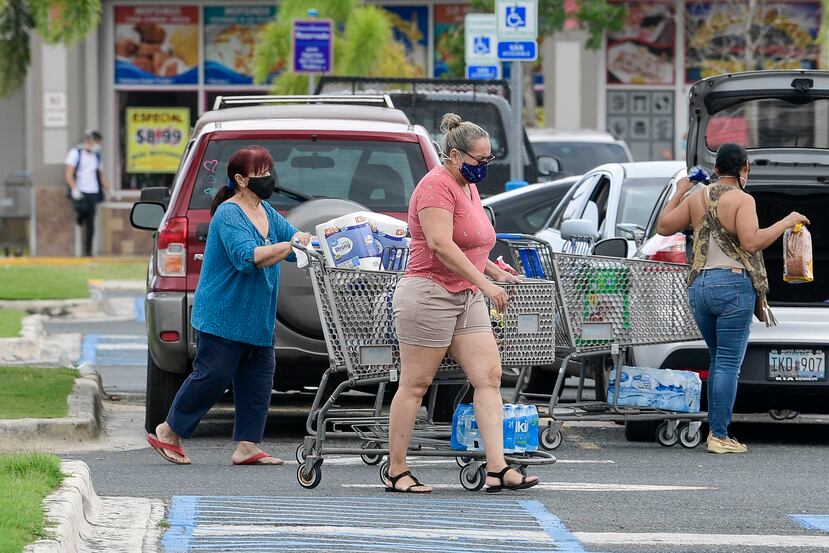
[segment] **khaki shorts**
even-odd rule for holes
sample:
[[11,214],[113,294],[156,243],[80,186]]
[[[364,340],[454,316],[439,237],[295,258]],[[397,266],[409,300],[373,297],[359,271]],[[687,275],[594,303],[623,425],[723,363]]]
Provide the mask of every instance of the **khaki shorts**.
[[411,345],[433,347],[449,347],[454,336],[482,332],[492,332],[491,321],[487,305],[481,292],[473,292],[450,293],[439,284],[429,279],[420,277],[403,277],[397,285],[393,299],[393,308],[395,327],[399,341]]

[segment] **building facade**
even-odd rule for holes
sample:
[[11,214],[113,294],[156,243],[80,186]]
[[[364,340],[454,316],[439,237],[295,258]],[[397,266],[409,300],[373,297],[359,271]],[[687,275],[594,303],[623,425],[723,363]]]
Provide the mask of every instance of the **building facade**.
[[[74,255],[79,246],[71,205],[64,195],[63,173],[66,154],[80,139],[85,129],[98,129],[104,134],[104,166],[115,192],[101,205],[95,251],[103,255],[143,255],[149,250],[149,234],[132,230],[128,221],[129,210],[143,187],[170,185],[192,124],[222,94],[264,94],[269,86],[254,84],[251,74],[256,31],[278,12],[276,2],[246,1],[105,0],[101,25],[83,42],[70,48],[46,45],[37,37],[33,38],[32,63],[25,89],[0,102],[0,120],[7,132],[0,154],[0,179],[21,172],[30,173],[35,198],[30,240],[33,255]],[[622,31],[606,36],[599,50],[587,50],[585,33],[568,29],[542,42],[541,61],[533,65],[538,96],[544,100],[544,125],[564,129],[587,128],[606,130],[627,141],[636,160],[671,159],[684,156],[688,87],[703,76],[751,67],[817,67],[820,15],[820,2],[759,2],[760,10],[747,21],[745,7],[737,0],[710,2],[669,0],[625,3],[628,12]],[[443,77],[453,54],[447,45],[447,31],[462,23],[468,4],[435,0],[386,0],[376,3],[391,12],[396,38],[405,44],[409,58],[422,76]],[[745,42],[745,28],[764,28],[763,40]]]

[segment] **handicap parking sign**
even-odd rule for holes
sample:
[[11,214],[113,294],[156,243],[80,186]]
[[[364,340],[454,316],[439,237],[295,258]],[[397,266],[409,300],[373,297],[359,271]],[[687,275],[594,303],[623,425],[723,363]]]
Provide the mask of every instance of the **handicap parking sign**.
[[506,26],[512,28],[525,27],[527,22],[526,19],[526,8],[519,6],[508,6],[506,9],[506,15],[505,20]]
[[490,37],[481,36],[477,36],[473,38],[474,50],[475,54],[480,55],[485,55],[491,53],[491,48]]
[[533,41],[537,40],[538,22],[538,0],[496,0],[497,33],[499,42],[522,41]]

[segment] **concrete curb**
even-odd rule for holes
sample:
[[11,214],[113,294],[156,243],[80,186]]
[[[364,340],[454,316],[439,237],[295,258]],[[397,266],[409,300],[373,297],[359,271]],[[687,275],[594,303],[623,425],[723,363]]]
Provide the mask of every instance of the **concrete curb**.
[[109,316],[133,318],[134,312],[134,306],[131,298],[116,297],[108,298],[105,292],[131,292],[138,296],[144,296],[146,285],[144,281],[130,280],[89,280],[88,285],[90,293],[90,298],[83,298],[60,300],[0,300],[0,308],[12,309],[50,317],[79,317],[83,318],[92,317],[104,313]]
[[73,553],[81,551],[118,551],[142,553],[156,551],[162,530],[159,525],[164,515],[163,501],[156,499],[120,497],[116,498],[99,497],[94,490],[89,467],[82,461],[63,461],[60,468],[66,476],[60,488],[44,500],[44,509],[47,521],[52,525],[49,538],[39,540],[24,549],[24,553]]
[[9,338],[0,338],[0,363],[11,362],[19,362],[31,359],[36,359],[40,357],[41,349],[41,338],[43,334],[42,315],[31,315],[22,319],[22,330],[19,337]]
[[21,444],[34,445],[40,441],[56,441],[75,442],[95,439],[100,434],[103,409],[102,399],[104,395],[100,377],[95,373],[83,373],[75,382],[74,390],[68,398],[68,416],[64,418],[50,419],[20,419],[0,421],[0,443],[13,444],[18,450]]

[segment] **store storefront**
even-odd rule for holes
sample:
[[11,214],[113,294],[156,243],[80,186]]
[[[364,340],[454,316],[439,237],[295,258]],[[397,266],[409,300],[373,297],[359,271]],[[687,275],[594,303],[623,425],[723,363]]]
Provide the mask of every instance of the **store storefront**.
[[[128,210],[145,186],[170,186],[193,123],[223,94],[265,94],[270,83],[253,83],[254,48],[258,31],[279,12],[277,1],[158,0],[105,1],[101,27],[70,54],[65,76],[50,85],[55,69],[67,64],[66,55],[51,47],[34,57],[33,68],[44,76],[32,90],[34,95],[63,91],[70,109],[77,105],[79,116],[70,115],[66,130],[46,129],[37,112],[31,116],[34,129],[43,135],[42,147],[35,140],[31,156],[49,178],[38,184],[55,186],[66,149],[84,128],[98,127],[105,136],[105,169],[117,193],[103,206],[98,251],[111,254],[140,253],[147,247],[146,238],[136,239],[126,220]],[[586,51],[584,32],[567,30],[544,42],[541,59],[534,67],[545,106],[545,125],[563,128],[590,128],[606,130],[628,143],[636,160],[683,158],[686,127],[688,86],[704,76],[747,68],[816,67],[819,51],[816,39],[820,20],[819,1],[763,1],[747,21],[747,2],[721,1],[660,0],[625,2],[629,12],[622,30],[606,37],[599,52]],[[420,76],[444,77],[453,62],[448,33],[462,24],[469,4],[437,0],[379,0],[375,2],[391,14],[396,39],[404,44],[410,61]],[[46,251],[66,249],[66,245],[45,244]],[[284,68],[276,64],[270,71],[271,81]],[[73,84],[75,67],[85,76]],[[41,105],[33,101],[26,109],[34,113]],[[54,205],[62,201],[54,190]]]

